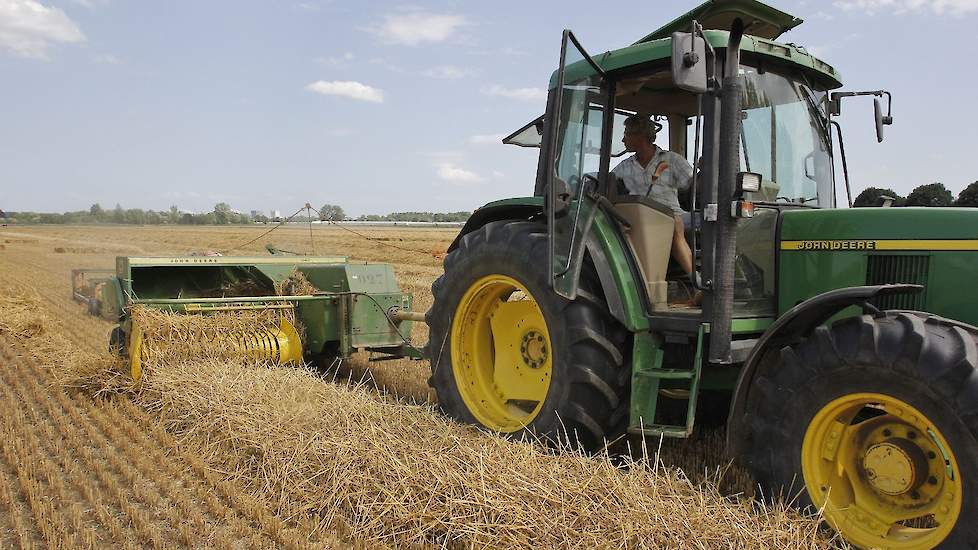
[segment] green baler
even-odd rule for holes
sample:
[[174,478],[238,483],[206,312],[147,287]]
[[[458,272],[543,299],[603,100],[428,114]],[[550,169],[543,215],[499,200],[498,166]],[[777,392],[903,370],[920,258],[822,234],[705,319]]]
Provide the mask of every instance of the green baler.
[[[117,257],[115,277],[101,282],[97,299],[103,304],[119,304],[106,317],[119,320],[110,337],[110,348],[130,357],[133,378],[138,379],[141,374],[142,335],[131,314],[133,307],[140,306],[182,313],[204,315],[218,313],[270,310],[289,310],[292,321],[283,320],[278,330],[256,329],[252,334],[233,336],[255,354],[277,363],[296,361],[321,362],[348,356],[357,351],[380,352],[383,358],[421,357],[410,341],[411,321],[423,320],[420,314],[411,312],[412,296],[398,288],[392,267],[388,264],[350,262],[343,256],[272,256],[250,257],[202,256],[174,256],[170,257]],[[298,275],[315,288],[300,295],[289,295],[287,282]]]

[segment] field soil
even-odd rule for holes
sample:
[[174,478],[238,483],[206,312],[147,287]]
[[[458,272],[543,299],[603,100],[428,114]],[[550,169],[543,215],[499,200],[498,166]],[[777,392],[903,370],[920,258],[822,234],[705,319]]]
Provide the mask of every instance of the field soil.
[[[722,457],[722,434],[707,432],[687,442],[637,442],[647,460],[620,471],[603,459],[555,456],[528,443],[505,441],[441,419],[433,408],[435,397],[427,386],[428,363],[408,360],[370,363],[365,356],[354,357],[327,381],[301,370],[242,368],[205,362],[160,370],[138,393],[105,376],[98,388],[75,383],[78,372],[97,373],[119,368],[105,352],[111,324],[91,316],[71,298],[69,274],[72,268],[112,268],[117,255],[179,255],[210,250],[232,255],[265,255],[267,243],[293,252],[348,256],[351,260],[392,263],[402,290],[414,293],[415,310],[426,311],[431,304],[430,284],[441,272],[442,257],[459,229],[380,227],[348,229],[333,227],[285,227],[263,236],[269,227],[12,226],[0,229],[0,499],[7,513],[0,517],[0,547],[229,547],[585,547],[822,548],[834,544],[812,519],[801,518],[783,507],[761,508],[736,494],[752,492],[752,480]],[[428,339],[424,323],[415,323],[411,338],[420,346]],[[272,417],[290,429],[269,429]]]

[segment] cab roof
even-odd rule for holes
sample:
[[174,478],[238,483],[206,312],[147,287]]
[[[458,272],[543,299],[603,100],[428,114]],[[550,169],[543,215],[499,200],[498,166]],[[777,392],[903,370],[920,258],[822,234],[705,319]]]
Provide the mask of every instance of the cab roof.
[[789,30],[803,23],[802,19],[755,0],[709,0],[700,5],[649,34],[637,41],[636,44],[670,37],[673,32],[689,32],[692,21],[696,20],[704,29],[729,29],[736,18],[741,18],[745,24],[745,33],[767,39],[775,39]]
[[[841,77],[834,67],[810,54],[804,47],[789,43],[774,42],[774,38],[801,24],[802,20],[755,0],[710,0],[640,39],[632,45],[593,56],[594,62],[604,71],[611,72],[658,61],[671,61],[671,32],[688,31],[694,18],[705,28],[704,36],[714,49],[725,49],[729,34],[726,30],[735,18],[740,17],[747,28],[739,49],[775,63],[799,68],[823,89],[834,89],[842,86]],[[573,75],[585,76],[591,70],[586,61],[582,61],[568,67],[569,78],[574,79]],[[556,71],[550,79],[550,89],[556,86]]]

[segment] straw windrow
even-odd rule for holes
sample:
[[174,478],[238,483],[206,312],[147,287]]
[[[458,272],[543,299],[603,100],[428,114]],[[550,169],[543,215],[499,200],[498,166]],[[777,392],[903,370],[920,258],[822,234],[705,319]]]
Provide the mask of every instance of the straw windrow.
[[[140,386],[124,382],[122,360],[76,352],[74,344],[60,336],[56,323],[40,322],[41,338],[27,336],[36,355],[61,373],[63,382],[95,391],[126,391],[136,403],[159,418],[185,449],[191,449],[263,502],[272,502],[277,516],[290,523],[321,517],[326,527],[347,533],[356,543],[368,545],[515,548],[823,548],[832,544],[815,519],[801,517],[784,506],[764,508],[751,501],[723,497],[712,483],[693,484],[679,470],[663,468],[654,458],[654,449],[645,453],[648,459],[615,466],[606,458],[587,458],[566,450],[556,453],[534,444],[505,440],[447,420],[430,407],[383,400],[366,387],[335,385],[311,370],[255,365],[252,359],[216,345],[196,346],[186,338],[276,322],[271,314],[192,316],[145,310],[135,314],[149,335],[175,330],[183,336],[161,340],[148,360]],[[24,314],[32,309],[30,300],[14,308],[8,299],[2,306],[19,312],[0,323],[0,333],[27,334]]]
[[[186,345],[157,346],[135,400],[160,417],[177,437],[222,464],[222,468],[256,494],[279,501],[278,516],[292,518],[321,513],[331,524],[348,526],[357,540],[367,543],[507,548],[580,547],[820,548],[827,544],[815,520],[800,517],[781,506],[762,510],[754,502],[724,498],[712,484],[694,485],[679,471],[658,467],[655,460],[641,460],[617,467],[605,458],[587,458],[568,451],[556,453],[529,443],[507,441],[446,420],[430,407],[380,400],[365,387],[333,385],[311,370],[266,367],[217,347],[200,350],[200,356],[188,358]],[[205,333],[218,326],[238,331],[244,319],[227,315],[181,319],[171,313],[153,312],[139,318],[146,330],[186,330],[189,324]]]

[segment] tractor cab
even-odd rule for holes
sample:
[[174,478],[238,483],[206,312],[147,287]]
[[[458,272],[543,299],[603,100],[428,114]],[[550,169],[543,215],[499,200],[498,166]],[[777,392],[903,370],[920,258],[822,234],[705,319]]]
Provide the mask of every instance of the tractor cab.
[[[711,138],[719,129],[717,94],[677,85],[673,68],[673,32],[682,37],[695,24],[702,29],[704,56],[711,50],[712,78],[722,73],[729,26],[734,16],[746,19],[742,56],[737,71],[743,82],[738,172],[755,174],[760,183],[756,191],[744,191],[739,198],[733,315],[742,318],[770,317],[776,313],[774,232],[780,209],[836,207],[836,199],[829,117],[829,90],[841,86],[835,70],[800,47],[771,41],[802,20],[754,1],[707,2],[625,48],[591,57],[569,30],[564,33],[560,68],[552,75],[547,112],[505,138],[504,143],[541,149],[534,194],[546,197],[550,217],[551,263],[555,291],[573,299],[586,242],[595,209],[603,209],[621,224],[643,283],[648,312],[697,318],[704,312],[696,300],[713,267],[711,250],[714,236],[703,222],[717,219],[717,154]],[[655,147],[676,153],[692,176],[675,188],[681,212],[653,199],[652,184],[643,195],[630,192],[613,170],[632,155],[623,145],[626,118],[636,115],[649,118],[658,128]],[[674,217],[680,217],[694,260],[694,273],[686,273],[673,258]]]

